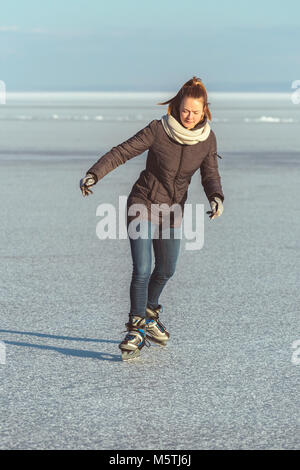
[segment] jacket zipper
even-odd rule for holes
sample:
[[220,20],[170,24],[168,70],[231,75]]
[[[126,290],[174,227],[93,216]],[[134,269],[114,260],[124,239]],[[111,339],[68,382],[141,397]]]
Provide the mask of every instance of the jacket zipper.
[[179,167],[175,176],[174,181],[174,189],[172,199],[172,205],[173,203],[174,201],[175,203],[174,195],[175,197],[175,183],[177,176],[178,175],[181,168],[183,153],[183,147],[182,145],[181,151],[180,162]]

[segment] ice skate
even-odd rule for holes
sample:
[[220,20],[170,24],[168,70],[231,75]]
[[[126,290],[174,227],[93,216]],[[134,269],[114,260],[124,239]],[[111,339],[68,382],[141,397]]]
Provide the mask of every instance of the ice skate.
[[147,307],[146,310],[146,337],[152,341],[164,347],[169,339],[170,335],[166,328],[159,319],[159,314],[163,312],[163,305],[159,305],[154,309]]
[[146,339],[146,319],[139,316],[135,316],[129,315],[130,318],[128,323],[125,324],[127,329],[127,333],[123,341],[119,345],[120,350],[121,348],[122,360],[125,361],[131,360],[140,357],[140,351],[145,345],[150,346],[149,342]]

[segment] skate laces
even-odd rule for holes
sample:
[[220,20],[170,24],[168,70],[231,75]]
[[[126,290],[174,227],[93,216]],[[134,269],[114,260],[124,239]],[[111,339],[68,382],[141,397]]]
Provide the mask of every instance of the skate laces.
[[160,304],[156,309],[149,309],[156,313],[154,317],[149,317],[149,319],[151,319],[156,322],[160,330],[163,332],[167,330],[165,325],[163,324],[159,318],[159,312],[163,311],[159,309],[163,308],[162,307]]
[[162,332],[165,331],[166,331],[166,327],[161,321],[159,318],[159,316],[157,313],[157,318],[155,320],[159,328]]

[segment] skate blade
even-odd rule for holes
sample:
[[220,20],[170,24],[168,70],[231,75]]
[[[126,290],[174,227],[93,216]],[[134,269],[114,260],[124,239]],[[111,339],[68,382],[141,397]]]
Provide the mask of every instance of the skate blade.
[[139,358],[140,354],[140,350],[132,351],[127,351],[123,350],[121,354],[122,356],[122,360],[125,361],[130,361]]

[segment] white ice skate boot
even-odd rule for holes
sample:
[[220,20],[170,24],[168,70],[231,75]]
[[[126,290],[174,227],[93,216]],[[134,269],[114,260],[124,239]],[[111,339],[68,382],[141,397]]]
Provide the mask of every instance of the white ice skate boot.
[[128,331],[123,341],[119,345],[122,355],[122,360],[127,361],[136,358],[140,356],[140,351],[145,345],[150,346],[149,342],[147,341],[145,336],[146,330],[146,319],[139,316],[134,316],[129,313],[129,322],[125,324]]
[[158,343],[164,347],[169,339],[170,335],[166,328],[159,319],[159,314],[163,312],[163,306],[159,305],[154,309],[147,307],[146,310],[146,337],[152,341]]

